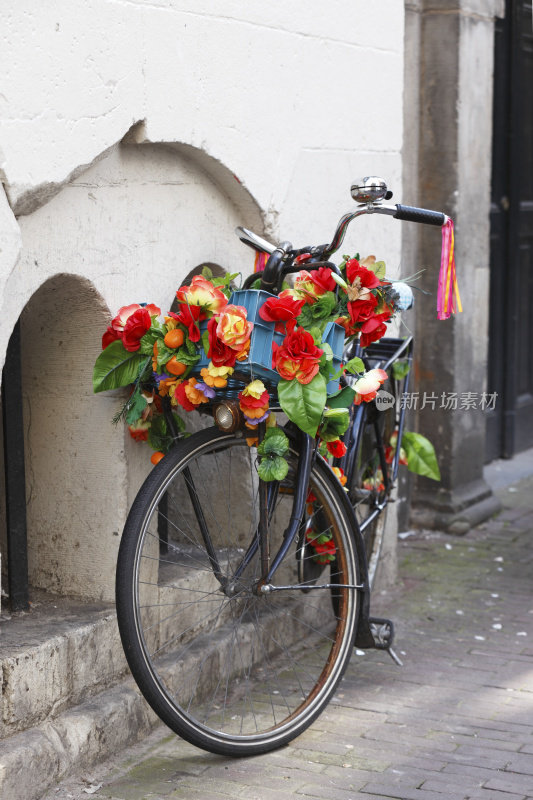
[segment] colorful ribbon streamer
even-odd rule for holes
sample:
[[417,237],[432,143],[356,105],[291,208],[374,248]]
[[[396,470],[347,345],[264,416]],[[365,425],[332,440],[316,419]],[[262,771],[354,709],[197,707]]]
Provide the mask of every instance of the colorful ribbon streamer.
[[254,273],[259,272],[264,270],[267,261],[269,257],[269,254],[264,252],[257,252],[255,257],[254,264]]
[[452,313],[463,312],[456,275],[456,270],[454,248],[454,223],[449,217],[442,229],[442,242],[441,265],[439,276],[437,304],[437,311],[438,319],[448,319]]

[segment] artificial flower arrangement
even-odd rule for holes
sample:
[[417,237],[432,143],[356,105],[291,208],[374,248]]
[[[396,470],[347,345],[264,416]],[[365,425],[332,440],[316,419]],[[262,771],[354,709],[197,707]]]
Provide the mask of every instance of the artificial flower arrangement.
[[[269,410],[273,396],[291,421],[304,432],[319,438],[322,455],[340,458],[347,450],[341,438],[349,423],[349,405],[373,400],[388,374],[378,368],[366,372],[362,360],[356,357],[344,365],[340,362],[344,340],[359,337],[362,348],[380,339],[397,309],[397,295],[385,275],[385,264],[371,256],[365,259],[345,257],[340,267],[342,277],[327,267],[299,271],[293,283],[276,296],[255,289],[233,292],[230,285],[237,275],[215,278],[207,268],[176,292],[178,310],[160,319],[161,311],[157,306],[134,304],[121,308],[102,337],[102,351],[95,364],[93,382],[95,392],[131,385],[131,394],[115,421],[125,417],[132,438],[149,442],[155,451],[151,459],[155,465],[173,445],[175,432],[185,433],[185,424],[178,411],[190,412],[222,400],[230,385],[237,396],[249,435],[247,444],[258,446],[259,476],[264,480],[283,480],[287,473],[288,440]],[[430,443],[418,434],[411,434],[412,466],[402,453],[402,459],[412,470],[439,480],[437,461]],[[163,410],[163,397],[171,406],[175,431],[170,431]],[[354,374],[353,386],[338,387],[343,372]],[[258,425],[265,422],[266,431],[259,444]],[[388,452],[391,459],[396,445],[391,439]],[[339,467],[334,467],[342,483],[345,479]]]

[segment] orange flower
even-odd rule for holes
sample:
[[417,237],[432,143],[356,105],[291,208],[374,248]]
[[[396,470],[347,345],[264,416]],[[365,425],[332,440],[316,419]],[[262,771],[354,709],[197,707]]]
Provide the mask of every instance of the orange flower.
[[251,340],[249,339],[244,345],[242,350],[238,353],[237,352],[236,359],[238,361],[243,361],[247,359],[249,355]]
[[267,405],[263,407],[254,408],[248,407],[241,409],[247,418],[254,419],[263,417],[268,410],[268,402]]
[[247,321],[247,311],[245,307],[228,304],[220,316],[216,330],[216,334],[219,340],[232,349],[238,351],[239,355],[243,350],[243,347],[250,338],[253,327],[253,323]]
[[296,379],[301,384],[309,384],[319,370],[319,360],[324,351],[314,344],[313,336],[302,327],[296,327],[294,322],[290,321],[287,325],[288,333],[281,345],[273,344],[273,365],[283,379],[288,380]]
[[342,468],[337,467],[333,467],[332,469],[334,473],[337,477],[342,485],[344,486],[347,482],[347,477],[346,477]]
[[197,275],[192,278],[190,286],[183,286],[177,291],[176,295],[178,302],[186,304],[190,306],[199,306],[205,311],[211,313],[218,313],[227,305],[227,298],[220,289],[214,287],[212,283],[200,275]]
[[198,381],[194,378],[190,378],[184,385],[185,394],[190,403],[197,405],[209,401],[201,391],[196,389],[195,386]]
[[171,388],[175,386],[178,382],[176,378],[167,378],[159,381],[159,388],[158,386],[159,395],[162,397],[166,396],[170,394],[172,395]]

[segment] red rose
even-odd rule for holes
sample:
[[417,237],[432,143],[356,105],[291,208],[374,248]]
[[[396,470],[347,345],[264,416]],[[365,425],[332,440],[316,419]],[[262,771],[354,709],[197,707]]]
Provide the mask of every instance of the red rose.
[[322,543],[312,542],[312,546],[313,546],[317,554],[322,555],[329,555],[334,556],[336,551],[335,545],[332,539],[331,539],[326,542]]
[[279,296],[270,298],[263,304],[259,310],[259,316],[264,320],[270,322],[275,322],[288,321],[296,318],[300,313],[305,303],[304,299],[296,299],[289,294],[282,292]]
[[189,305],[182,304],[178,314],[169,311],[169,316],[177,321],[188,329],[188,338],[193,342],[198,342],[200,339],[199,321],[206,319],[206,314],[199,305]]
[[102,349],[105,349],[110,344],[120,338],[118,332],[110,325],[105,332],[102,337]]
[[345,444],[339,439],[326,443],[327,451],[336,458],[340,458],[346,454],[347,448]]
[[311,334],[301,327],[295,328],[295,322],[289,322],[287,326],[289,331],[281,346],[273,343],[273,366],[285,381],[295,379],[302,384],[309,384],[318,372],[319,368],[318,362],[324,351],[315,345]]
[[123,332],[128,319],[133,313],[142,307],[138,304],[132,304],[128,306],[121,307],[111,322],[111,327],[116,331],[120,338],[121,338]]
[[145,308],[140,308],[129,316],[126,322],[122,336],[122,341],[125,349],[131,352],[139,351],[140,345],[140,340],[151,327],[151,317],[149,311]]
[[348,302],[347,306],[351,321],[353,325],[364,322],[373,316],[375,310],[378,303],[377,299],[374,295],[370,294],[367,299],[364,299]]
[[361,347],[366,347],[371,343],[380,339],[386,334],[386,326],[385,322],[390,319],[390,312],[385,312],[375,316],[364,322],[361,328],[360,341]]
[[217,336],[218,317],[214,316],[209,321],[207,325],[209,340],[208,358],[213,362],[214,366],[218,367],[223,366],[234,367],[238,353],[237,351],[222,342]]
[[317,270],[310,271],[310,278],[317,288],[320,295],[325,293],[328,291],[334,291],[337,286],[335,280],[331,277],[332,273],[331,269],[327,267],[322,267]]
[[360,287],[364,287],[368,289],[375,288],[380,285],[380,280],[373,271],[366,268],[360,265],[357,259],[350,259],[346,264],[346,275],[349,283],[352,284],[356,283]]

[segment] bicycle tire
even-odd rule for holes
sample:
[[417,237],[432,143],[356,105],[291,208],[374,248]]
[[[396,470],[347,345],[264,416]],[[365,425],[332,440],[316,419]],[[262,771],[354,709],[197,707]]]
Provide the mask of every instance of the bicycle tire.
[[[378,410],[375,401],[371,401],[365,409],[362,421],[362,429],[355,458],[352,478],[349,488],[349,495],[364,542],[370,589],[374,585],[381,553],[386,523],[387,506],[371,520],[371,515],[378,504],[389,498],[392,488],[391,484],[387,490],[382,480],[383,475],[374,424],[378,426],[384,447],[389,445],[390,438],[396,427],[396,391],[394,379],[389,379],[381,388],[395,398],[395,403],[384,410]],[[390,465],[387,465],[388,476],[390,481]]]
[[[116,594],[118,623],[127,661],[139,688],[157,715],[176,733],[199,748],[223,755],[237,756],[261,754],[285,745],[309,726],[327,705],[336,689],[352,654],[360,603],[357,589],[336,588],[338,615],[334,615],[330,589],[305,592],[298,588],[260,596],[250,591],[258,572],[258,554],[251,562],[234,597],[228,597],[220,590],[200,536],[192,526],[198,522],[184,480],[185,475],[213,532],[216,554],[225,575],[230,576],[255,531],[257,513],[255,454],[240,437],[209,428],[179,443],[152,471],[138,493],[126,522],[118,556]],[[344,491],[327,464],[319,458],[312,469],[310,484],[335,543],[334,583],[358,585],[359,569],[351,512]],[[269,523],[272,550],[285,527],[292,498],[293,467],[282,485]],[[298,580],[295,552],[286,557],[276,578],[285,585]],[[165,497],[169,552],[160,554],[161,536],[156,522],[163,516],[159,507]],[[232,514],[238,491],[240,500],[237,519]],[[294,466],[299,455],[291,445],[290,460]],[[334,568],[324,566],[324,576]]]

